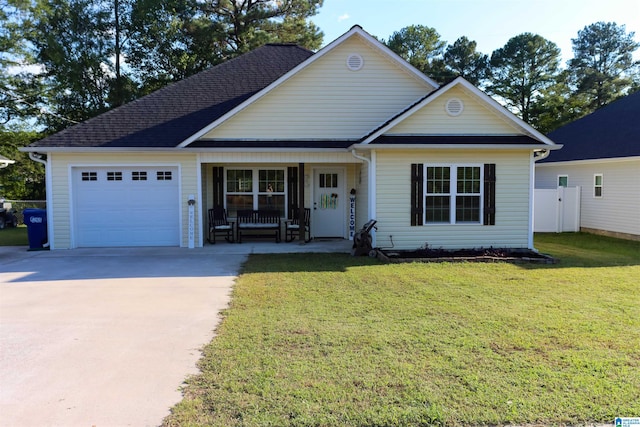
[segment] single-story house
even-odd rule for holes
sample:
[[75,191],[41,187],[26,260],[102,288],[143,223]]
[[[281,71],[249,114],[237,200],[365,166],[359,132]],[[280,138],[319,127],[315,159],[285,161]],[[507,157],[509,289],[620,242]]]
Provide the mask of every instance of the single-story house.
[[640,90],[614,102],[584,117],[566,125],[548,134],[549,138],[564,146],[562,150],[552,153],[546,158],[539,161],[536,166],[536,189],[550,189],[560,187],[580,187],[580,230],[636,240],[640,240]]
[[37,142],[24,149],[46,162],[48,237],[52,249],[110,246],[203,246],[208,231],[207,212],[214,207],[225,208],[230,219],[241,209],[278,208],[284,222],[301,206],[311,210],[311,238],[350,238],[368,219],[377,219],[374,246],[413,249],[426,246],[447,248],[497,247],[533,248],[532,205],[535,160],[558,146],[461,77],[442,87],[399,57],[360,27],[356,26],[316,53],[292,44],[269,44]]

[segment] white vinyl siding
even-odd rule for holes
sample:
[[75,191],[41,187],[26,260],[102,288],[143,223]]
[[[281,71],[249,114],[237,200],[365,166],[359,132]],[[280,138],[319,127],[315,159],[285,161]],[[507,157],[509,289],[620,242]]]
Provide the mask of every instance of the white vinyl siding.
[[[47,209],[53,209],[53,235],[54,249],[68,249],[73,247],[72,234],[72,201],[70,191],[73,181],[71,174],[73,168],[81,166],[88,170],[87,166],[103,167],[110,166],[121,166],[125,167],[135,165],[154,166],[165,165],[176,167],[180,176],[171,177],[180,181],[179,196],[180,200],[176,203],[181,203],[179,215],[181,223],[180,228],[181,246],[188,246],[188,225],[185,221],[188,217],[188,194],[194,194],[199,200],[197,180],[196,154],[160,154],[146,152],[137,154],[131,153],[103,153],[98,155],[94,153],[81,154],[77,153],[50,153],[49,158],[52,166],[51,173],[52,180],[51,187],[52,191],[51,204]],[[126,222],[126,206],[114,206],[113,211],[105,214],[117,216]],[[199,229],[200,225],[197,214],[195,228]],[[147,175],[147,179],[156,179],[156,176]],[[196,247],[198,244],[197,239],[200,234],[196,233]],[[117,167],[112,170],[117,171]]]
[[604,183],[603,174],[599,173],[600,174],[594,174],[593,187],[593,197],[599,198],[603,196],[603,191]]
[[[374,129],[431,91],[431,87],[390,60],[377,49],[372,49],[369,44],[358,37],[353,37],[320,58],[310,67],[304,69],[248,107],[204,136],[204,138],[229,139],[296,139],[358,139]],[[354,53],[361,55],[365,64],[360,71],[350,71],[346,64],[347,57]]]
[[[377,155],[377,210],[378,230],[376,234],[377,245],[381,247],[391,247],[390,235],[397,249],[415,249],[427,245],[431,247],[448,249],[461,248],[498,247],[527,248],[529,232],[529,179],[530,155],[529,151],[513,152],[431,151],[414,150],[401,152],[379,151]],[[428,224],[421,226],[411,226],[410,219],[411,210],[410,191],[410,164],[419,162],[429,164],[465,164],[496,163],[496,225],[487,226],[480,224]]]
[[[389,130],[384,134],[391,135],[434,134],[449,135],[461,134],[484,135],[490,134],[501,135],[511,135],[520,134],[522,130],[518,129],[503,116],[497,113],[485,105],[474,96],[461,87],[455,87],[431,102],[424,107]],[[446,104],[451,98],[456,98],[462,101],[464,105],[462,113],[456,116],[451,116],[445,111]]]
[[[555,188],[557,176],[563,174],[570,175],[570,187],[581,186],[581,204],[580,227],[590,229],[635,235],[640,236],[640,176],[640,157],[626,159],[595,161],[589,161],[559,164],[545,163],[536,166],[536,188],[545,189]],[[601,197],[594,197],[594,174],[602,174],[604,187]]]

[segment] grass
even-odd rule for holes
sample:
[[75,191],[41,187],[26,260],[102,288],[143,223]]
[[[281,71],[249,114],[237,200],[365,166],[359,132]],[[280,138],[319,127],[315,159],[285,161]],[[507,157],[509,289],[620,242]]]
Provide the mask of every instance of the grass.
[[550,425],[612,423],[615,416],[640,417],[640,287],[640,243],[583,235],[536,235],[536,247],[561,259],[557,265],[470,264],[380,264],[376,260],[339,255],[252,255],[235,285],[232,302],[217,332],[218,336],[205,348],[200,374],[189,379],[184,398],[164,422],[165,426],[392,426],[538,424]]
[[1,230],[0,231],[0,246],[27,246],[29,245],[27,233],[27,226],[21,225],[17,227],[7,227]]

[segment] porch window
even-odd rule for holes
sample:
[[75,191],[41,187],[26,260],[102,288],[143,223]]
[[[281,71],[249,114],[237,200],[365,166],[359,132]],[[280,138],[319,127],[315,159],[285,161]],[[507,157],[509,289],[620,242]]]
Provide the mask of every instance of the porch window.
[[439,166],[425,165],[425,223],[441,223],[455,224],[466,223],[480,223],[482,200],[482,166],[459,166],[455,165]]
[[285,212],[285,173],[284,169],[265,169],[254,168],[250,169],[226,169],[226,208],[229,216],[234,217],[239,209],[278,209],[283,216]]

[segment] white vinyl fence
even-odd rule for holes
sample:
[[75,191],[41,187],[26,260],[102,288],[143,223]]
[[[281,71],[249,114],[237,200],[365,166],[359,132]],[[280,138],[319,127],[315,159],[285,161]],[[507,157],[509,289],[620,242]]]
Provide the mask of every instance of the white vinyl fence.
[[580,230],[580,200],[581,188],[579,187],[559,187],[556,189],[534,189],[534,232],[576,232]]

